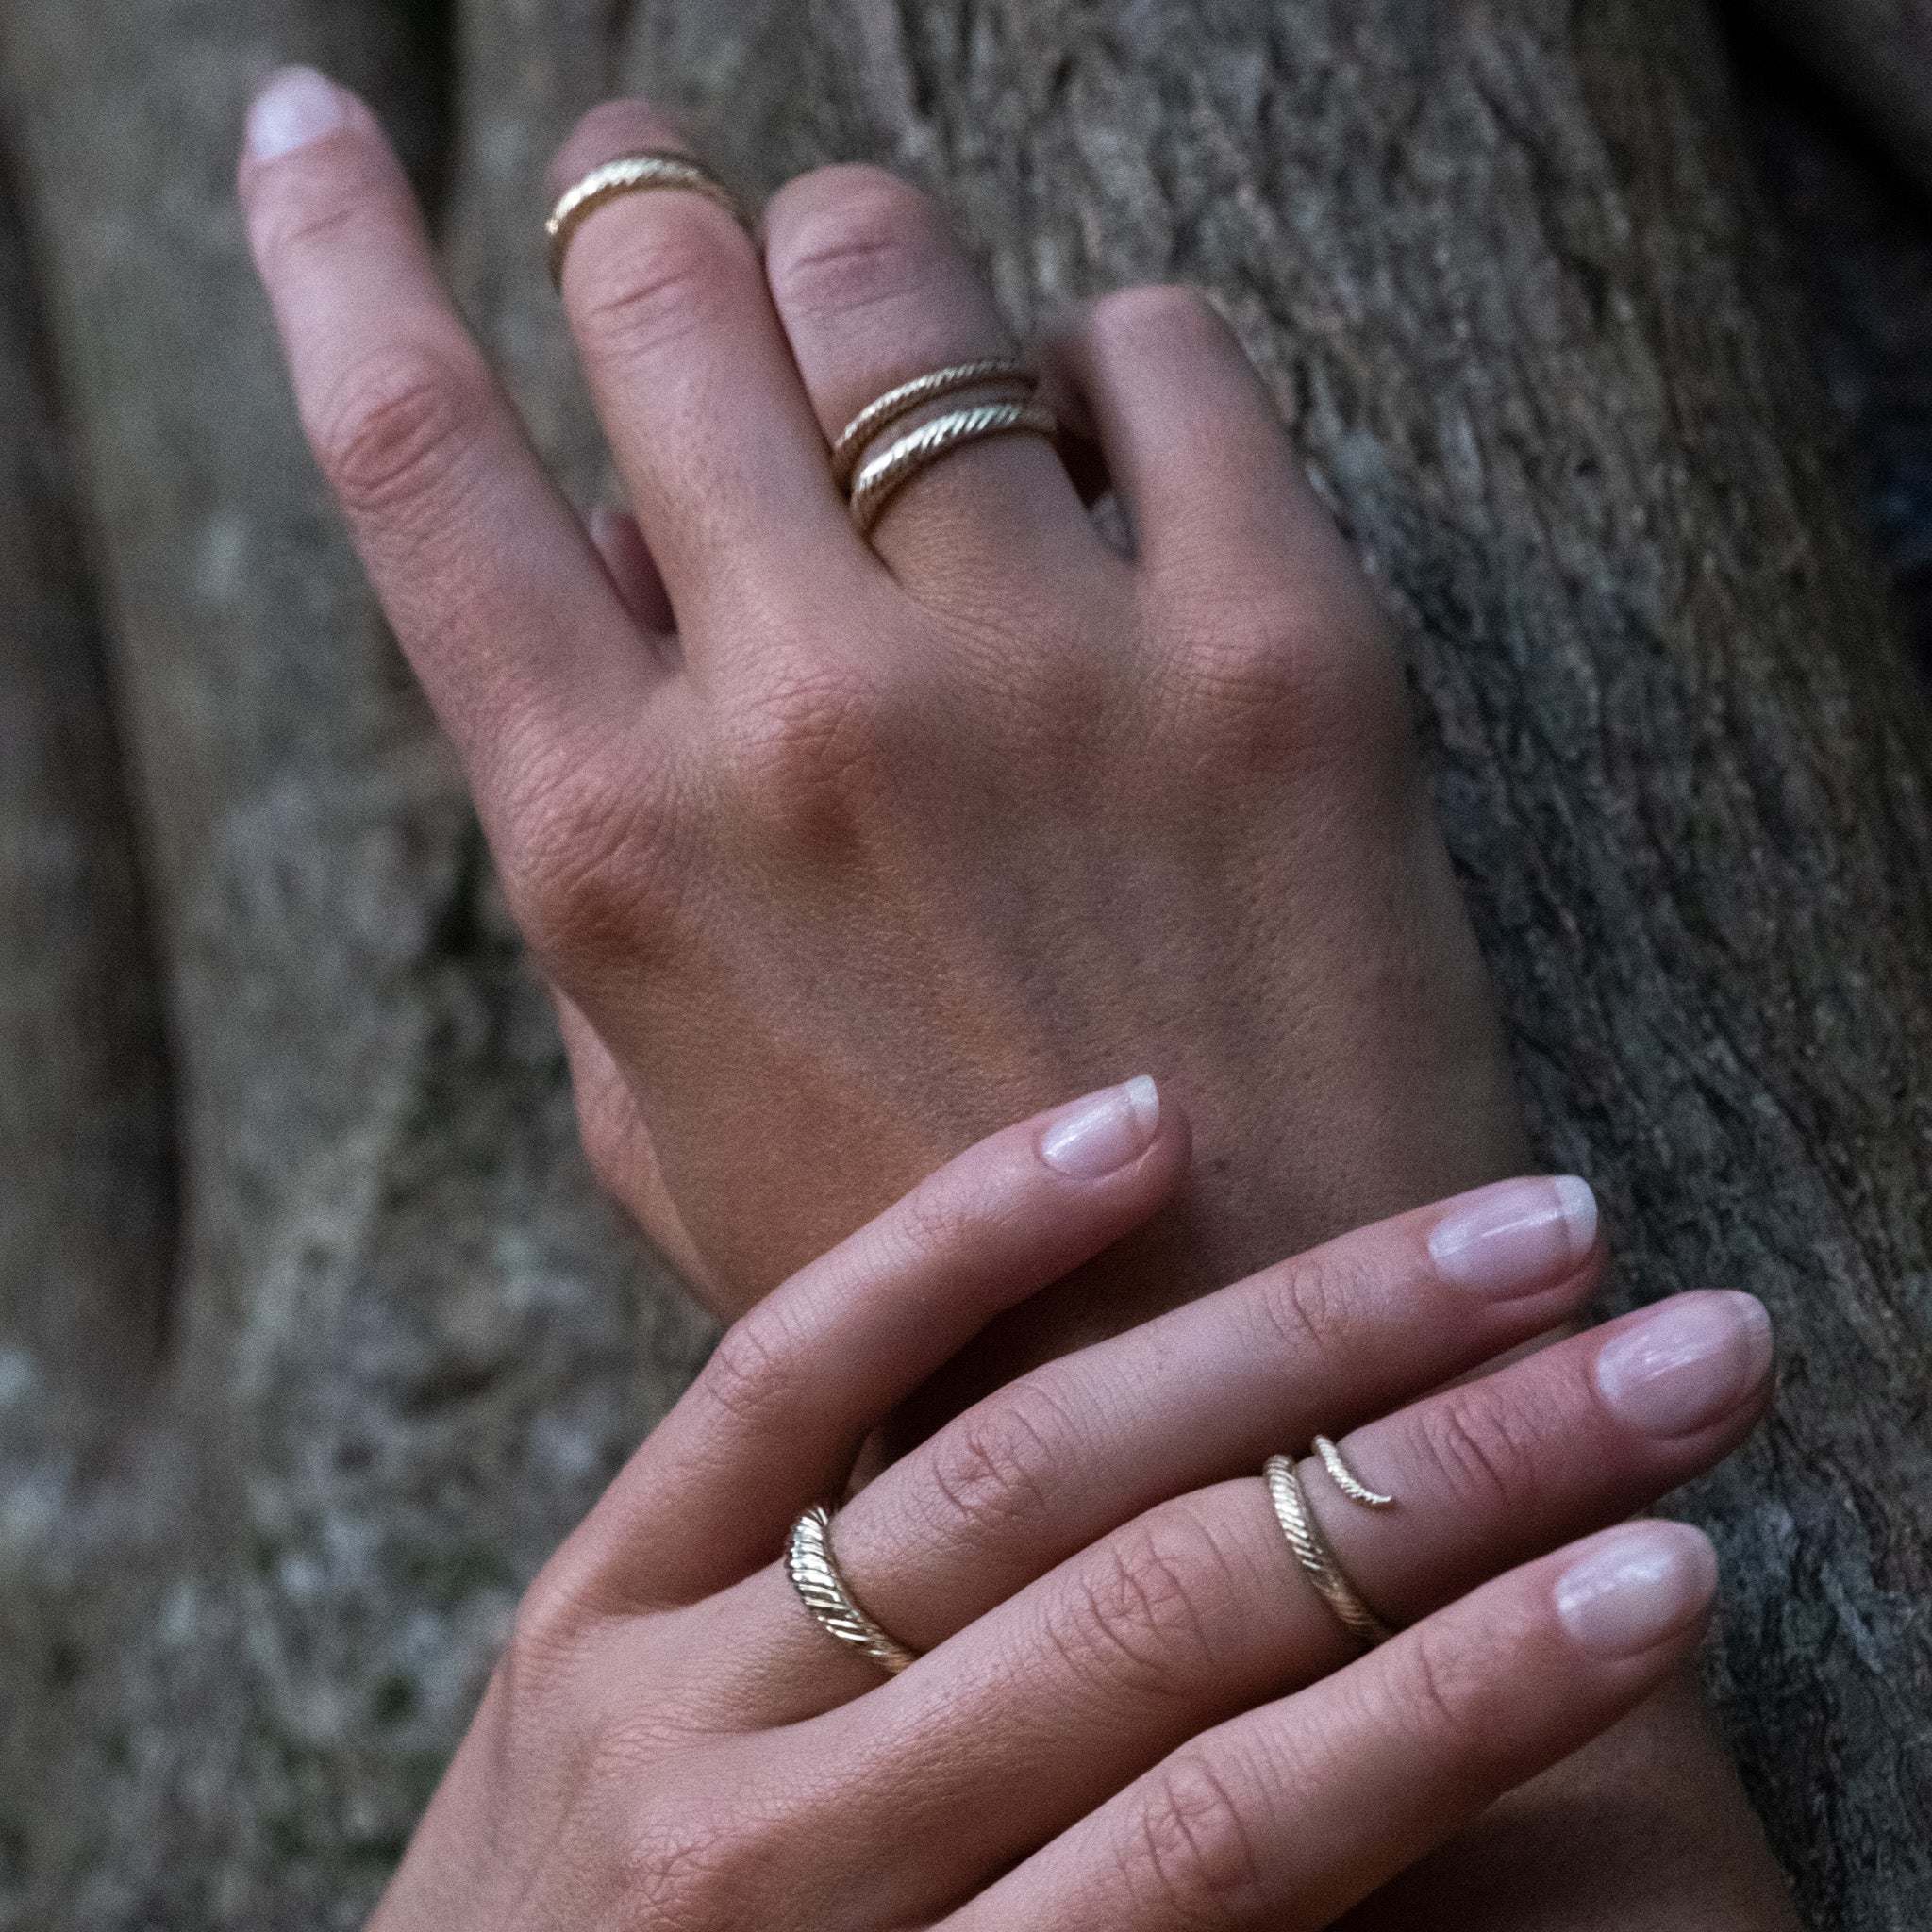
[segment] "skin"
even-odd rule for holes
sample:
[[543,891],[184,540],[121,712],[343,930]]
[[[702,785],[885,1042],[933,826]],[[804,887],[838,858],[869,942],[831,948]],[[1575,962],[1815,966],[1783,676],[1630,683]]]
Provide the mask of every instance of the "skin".
[[[1647,1523],[1574,1542],[1725,1455],[1760,1416],[1770,1391],[1769,1324],[1749,1296],[1691,1295],[1470,1381],[1425,1392],[1579,1307],[1601,1267],[1595,1244],[1549,1238],[1550,1182],[1529,1179],[1507,1191],[1531,1237],[1447,1274],[1434,1238],[1499,1191],[1386,1221],[1028,1374],[955,1420],[863,1491],[837,1519],[840,1564],[872,1611],[924,1654],[893,1679],[808,1623],[769,1552],[797,1510],[840,1482],[867,1431],[980,1328],[1140,1222],[1174,1192],[1187,1167],[1186,1125],[1171,1107],[1114,1136],[1105,1172],[1065,1173],[1046,1158],[1058,1115],[1025,1123],[980,1144],[754,1308],[534,1586],[475,1722],[374,1922],[374,1932],[540,1932],[548,1927],[905,1927],[1308,1928],[1326,1924],[1511,1786],[1606,1726],[1657,1684],[1697,1639],[1715,1588],[1715,1557],[1696,1531]],[[1304,1465],[1308,1498],[1348,1574],[1406,1632],[1362,1657],[1299,1573],[1251,1471],[1257,1446],[1373,1415],[1341,1450],[1397,1495],[1398,1534]],[[1623,1377],[1604,1364],[1656,1357],[1647,1337],[1690,1315],[1729,1337],[1689,1375]],[[1578,1570],[1642,1555],[1651,1566],[1608,1620],[1574,1615]],[[1086,1441],[1095,1484],[1042,1484],[1023,1444],[1041,1427]],[[1513,1484],[1452,1446],[1479,1440],[1519,1443]]]
[[[366,110],[341,95],[341,116],[300,149],[244,161],[241,189],[312,441],[396,630],[464,761],[514,909],[559,1000],[592,1162],[716,1307],[735,1314],[1000,1121],[1146,1066],[1198,1124],[1194,1161],[1165,1208],[1105,1256],[995,1322],[898,1412],[890,1440],[901,1449],[1029,1367],[1350,1227],[1524,1168],[1524,1136],[1482,967],[1414,769],[1402,678],[1367,589],[1289,452],[1258,383],[1212,310],[1187,291],[1127,291],[1072,317],[1043,356],[1061,414],[1091,437],[1134,536],[1131,557],[1105,543],[1050,445],[1019,436],[964,449],[908,486],[861,544],[826,470],[826,443],[865,401],[912,374],[1008,346],[991,303],[934,208],[874,170],[830,169],[789,185],[764,212],[762,255],[712,202],[679,192],[626,197],[585,224],[566,263],[564,302],[636,515],[587,528],[549,483],[443,291],[400,174]],[[1780,1927],[1793,1921],[1737,1785],[1682,1686],[1482,1822],[1481,1832],[1370,1907],[1361,1925]],[[554,187],[619,152],[677,141],[646,108],[620,103],[591,117],[558,160]]]

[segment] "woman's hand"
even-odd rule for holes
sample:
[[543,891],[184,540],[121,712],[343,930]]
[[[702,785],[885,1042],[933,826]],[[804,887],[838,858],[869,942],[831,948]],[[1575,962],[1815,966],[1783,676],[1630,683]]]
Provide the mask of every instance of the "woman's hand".
[[[1696,1642],[1715,1581],[1709,1546],[1691,1529],[1646,1522],[1560,1543],[1624,1517],[1727,1453],[1759,1414],[1769,1391],[1770,1333],[1749,1296],[1690,1295],[1454,1387],[1443,1385],[1574,1312],[1599,1272],[1593,1207],[1580,1182],[1512,1181],[1368,1228],[1043,1369],[982,1401],[858,1493],[836,1519],[838,1562],[874,1618],[924,1657],[891,1680],[813,1624],[773,1558],[798,1511],[840,1491],[867,1434],[989,1321],[1132,1228],[1173,1191],[1189,1157],[1183,1123],[1139,1081],[993,1136],[777,1291],[726,1335],[704,1374],[532,1588],[486,1701],[375,1922],[376,1932],[677,1925],[684,1932],[817,1927],[1293,1928],[1322,1926],[1516,1785],[1573,1750],[1640,1701]],[[1361,1658],[1296,1566],[1256,1470],[1268,1453],[1342,1431],[1341,1454],[1393,1507],[1362,1508],[1309,1459],[1302,1481],[1341,1569],[1400,1636]]]
[[[397,634],[464,759],[516,916],[562,996],[591,1158],[663,1243],[733,1312],[999,1123],[1150,1063],[1201,1124],[1203,1157],[1159,1241],[1093,1291],[1041,1299],[1060,1319],[1031,1357],[1212,1286],[1293,1246],[1519,1168],[1524,1157],[1480,962],[1412,765],[1402,674],[1359,572],[1301,474],[1262,389],[1228,331],[1197,293],[1169,288],[1115,295],[1069,322],[1052,358],[1062,410],[1093,431],[1137,536],[1131,560],[1101,541],[1050,443],[1022,435],[964,448],[906,487],[865,543],[828,469],[827,442],[867,401],[909,375],[1009,346],[991,297],[934,207],[878,171],[838,168],[789,184],[763,213],[763,257],[721,208],[691,192],[640,193],[598,210],[570,247],[562,295],[636,519],[605,523],[605,558],[543,473],[445,292],[402,175],[367,110],[311,75],[285,81],[258,112],[241,187],[307,424]],[[619,103],[589,120],[555,170],[558,188],[620,152],[676,142],[644,107]]]

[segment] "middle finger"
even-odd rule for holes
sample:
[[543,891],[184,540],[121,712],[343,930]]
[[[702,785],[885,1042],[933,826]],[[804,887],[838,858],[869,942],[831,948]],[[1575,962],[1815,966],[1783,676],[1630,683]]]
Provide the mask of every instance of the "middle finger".
[[[647,545],[662,575],[695,668],[710,628],[691,622],[726,598],[767,606],[788,586],[863,562],[825,462],[824,446],[769,293],[756,247],[724,209],[694,192],[656,191],[625,195],[590,214],[573,239],[564,260],[562,291],[599,409]],[[642,150],[685,150],[677,132],[641,102],[621,100],[593,110],[572,135],[552,169],[551,187],[559,193],[606,162]]]

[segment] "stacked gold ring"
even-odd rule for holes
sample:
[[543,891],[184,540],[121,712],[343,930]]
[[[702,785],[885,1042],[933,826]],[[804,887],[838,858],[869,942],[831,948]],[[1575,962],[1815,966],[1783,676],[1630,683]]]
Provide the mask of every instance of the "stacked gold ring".
[[[1038,379],[1024,363],[1004,357],[981,358],[936,370],[888,390],[854,417],[836,441],[830,457],[834,479],[848,491],[852,520],[861,535],[869,535],[893,496],[915,476],[958,447],[993,436],[1030,432],[1056,439],[1060,427],[1052,411],[1033,397]],[[864,453],[908,415],[971,389],[1008,391],[933,417],[898,437],[868,459]]]
[[613,201],[632,193],[664,190],[678,190],[698,193],[722,208],[750,234],[754,224],[742,204],[718,177],[693,158],[671,150],[640,150],[597,167],[579,180],[558,200],[546,223],[549,268],[554,285],[560,289],[565,258],[575,234],[591,214]]
[[[1299,1565],[1321,1598],[1343,1627],[1367,1650],[1386,1641],[1393,1633],[1362,1598],[1342,1569],[1309,1506],[1293,1459],[1277,1454],[1264,1463],[1263,1475],[1277,1522]],[[1391,1499],[1378,1497],[1371,1507],[1385,1507]],[[1364,1497],[1374,1494],[1362,1486]]]

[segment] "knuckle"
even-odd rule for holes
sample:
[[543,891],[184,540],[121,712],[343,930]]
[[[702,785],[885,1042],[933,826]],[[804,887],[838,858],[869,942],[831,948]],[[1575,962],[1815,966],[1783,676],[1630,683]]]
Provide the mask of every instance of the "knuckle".
[[774,291],[782,307],[796,312],[837,314],[858,309],[906,291],[921,256],[939,240],[937,212],[918,190],[881,170],[858,165],[816,171],[784,191],[771,217],[773,238],[767,265]]
[[1444,1391],[1418,1409],[1418,1431],[1424,1450],[1450,1493],[1466,1511],[1510,1518],[1537,1505],[1541,1459],[1533,1425],[1517,1409],[1505,1391],[1491,1378]]
[[1269,1354],[1291,1361],[1346,1361],[1358,1338],[1362,1286],[1356,1273],[1335,1256],[1320,1252],[1283,1263],[1264,1277],[1260,1291],[1248,1305],[1259,1332],[1257,1339]]
[[1466,1756],[1479,1757],[1493,1731],[1487,1707],[1486,1680],[1479,1662],[1448,1630],[1426,1623],[1417,1625],[1400,1650],[1391,1650],[1387,1697],[1392,1718],[1406,1735],[1443,1740]]
[[318,459],[334,492],[353,517],[390,515],[434,495],[460,466],[475,442],[488,408],[487,376],[465,358],[419,347],[399,350],[352,370],[315,417],[313,434]]
[[724,261],[709,208],[683,195],[648,196],[649,236],[642,245],[610,246],[590,227],[574,251],[567,287],[571,310],[585,337],[608,352],[620,345],[625,355],[655,352],[674,345],[721,322],[741,293],[722,271]]
[[1075,1432],[1065,1410],[1038,1378],[1024,1378],[982,1401],[948,1425],[932,1443],[930,1483],[950,1536],[963,1531],[975,1539],[1010,1539],[1029,1525],[1049,1519],[1067,1468],[1078,1466],[1070,1439]]
[[741,1424],[762,1431],[783,1426],[810,1397],[800,1365],[804,1353],[773,1305],[764,1303],[725,1330],[701,1374],[699,1384],[708,1402]]
[[1352,611],[1337,610],[1335,598],[1316,596],[1298,587],[1257,586],[1216,605],[1201,602],[1182,647],[1173,656],[1169,674],[1175,686],[1169,709],[1185,750],[1210,755],[1219,768],[1272,768],[1281,761],[1346,748],[1358,758],[1365,749],[1406,742],[1406,714],[1400,679],[1376,626]]
[[558,755],[525,773],[506,792],[498,844],[504,890],[514,917],[541,961],[565,973],[615,950],[628,953],[636,946],[641,908],[648,896],[654,846],[635,788],[593,758]]
[[769,683],[732,709],[723,745],[732,798],[758,824],[791,841],[804,840],[835,848],[851,842],[887,793],[885,766],[891,734],[884,694],[877,685],[834,668],[822,667]]
[[757,1874],[770,1854],[756,1822],[687,1805],[658,1803],[632,1820],[621,1852],[623,1894],[636,1912],[635,1924],[679,1932],[737,1932],[740,1927],[768,1923],[757,1903]]
[[1188,1505],[1173,1505],[1136,1521],[1094,1546],[1074,1572],[1048,1632],[1056,1649],[1071,1669],[1116,1695],[1123,1690],[1151,1701],[1187,1701],[1215,1674],[1223,1648],[1216,1637],[1216,1607],[1240,1591],[1233,1568],[1214,1533]]
[[566,1546],[539,1572],[519,1601],[498,1672],[517,1703],[525,1702],[566,1675],[597,1615],[574,1573]]
[[318,143],[282,160],[248,198],[251,242],[270,282],[306,257],[347,260],[362,256],[393,226],[398,215],[397,184],[379,147],[358,141]]
[[1152,1922],[1177,1927],[1217,1927],[1257,1921],[1270,1904],[1261,1856],[1249,1822],[1252,1799],[1227,1767],[1214,1762],[1202,1748],[1191,1747],[1174,1755],[1149,1776],[1126,1854],[1129,1887],[1149,1908]]

